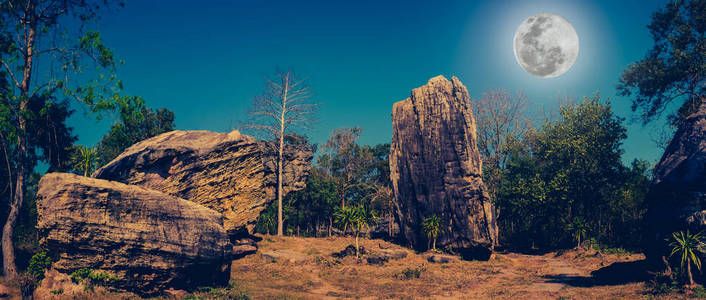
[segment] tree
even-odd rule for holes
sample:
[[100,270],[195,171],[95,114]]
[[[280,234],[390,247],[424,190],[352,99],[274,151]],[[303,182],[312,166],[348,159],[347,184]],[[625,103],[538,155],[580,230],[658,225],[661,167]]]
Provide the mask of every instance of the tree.
[[675,0],[670,2],[653,14],[652,21],[648,27],[654,41],[654,45],[643,59],[631,64],[622,74],[618,86],[619,93],[624,96],[632,97],[632,110],[641,109],[643,122],[647,123],[660,115],[673,101],[683,102],[676,114],[670,115],[671,123],[676,126],[685,117],[692,113],[703,100],[706,87],[706,26],[702,25],[706,17],[706,0]]
[[75,153],[75,169],[83,172],[83,176],[89,176],[87,175],[94,170],[97,159],[97,153],[95,148],[89,148],[82,146],[77,146]]
[[[62,1],[8,0],[0,4],[0,66],[3,70],[2,77],[9,83],[11,90],[7,93],[8,97],[4,103],[6,115],[4,130],[7,148],[12,149],[15,163],[9,167],[13,180],[12,199],[9,212],[2,231],[3,274],[12,279],[17,275],[12,235],[26,194],[26,181],[36,158],[32,154],[32,136],[27,134],[32,126],[31,122],[34,118],[31,104],[37,100],[40,107],[48,107],[47,102],[57,101],[56,96],[65,96],[88,105],[90,112],[98,112],[114,108],[114,103],[122,99],[117,93],[121,84],[111,75],[102,75],[92,80],[76,80],[75,75],[87,69],[92,70],[113,72],[115,64],[113,53],[102,43],[99,32],[83,30],[90,20],[95,19],[99,10],[110,3],[106,1],[66,0]],[[40,60],[44,61],[41,73],[47,75],[32,77],[41,71],[37,69]],[[64,22],[70,22],[76,30],[61,27]]]
[[424,231],[428,238],[432,243],[432,250],[436,252],[436,240],[440,231],[440,220],[435,214],[430,217],[424,219],[422,226]]
[[317,105],[311,102],[311,90],[307,85],[305,79],[298,78],[293,71],[289,70],[284,72],[278,72],[274,78],[265,78],[265,84],[264,93],[254,98],[252,102],[250,113],[252,120],[248,127],[257,131],[266,136],[270,142],[269,146],[276,155],[275,165],[277,172],[277,192],[278,216],[277,235],[283,235],[282,203],[283,195],[283,173],[284,163],[283,156],[285,144],[285,136],[296,133],[297,130],[306,129],[310,124]]
[[338,179],[339,183],[339,195],[341,203],[341,209],[345,209],[346,197],[346,192],[354,183],[354,179],[359,178],[361,168],[360,149],[356,143],[356,141],[362,132],[362,128],[358,127],[340,128],[333,131],[330,138],[324,146],[324,149],[329,153],[322,155],[319,159],[319,164],[328,169],[330,174]]
[[620,246],[629,245],[636,246],[639,240],[640,224],[645,211],[644,199],[649,183],[648,173],[645,165],[637,161],[630,167],[624,166],[621,160],[622,142],[626,137],[626,128],[622,125],[623,119],[613,113],[610,104],[602,102],[598,96],[577,103],[561,106],[557,120],[547,120],[540,130],[528,129],[520,142],[509,144],[511,149],[497,193],[496,206],[499,211],[498,223],[504,244],[524,248],[538,246],[545,249],[551,249],[577,243],[573,230],[567,230],[573,220],[578,217],[586,221],[586,229],[602,242]]
[[477,143],[483,162],[484,182],[488,185],[491,196],[495,198],[497,187],[501,179],[502,172],[509,154],[509,145],[514,140],[521,138],[525,130],[529,126],[529,122],[524,116],[527,105],[526,96],[520,92],[513,96],[503,89],[485,91],[480,99],[471,102],[476,121],[477,135]]
[[696,234],[692,234],[687,230],[686,234],[682,231],[672,233],[672,240],[670,244],[672,249],[670,257],[676,254],[680,255],[680,261],[682,269],[686,265],[689,284],[690,288],[694,286],[694,282],[691,267],[692,263],[700,272],[701,268],[701,261],[697,253],[698,249],[703,242],[703,231]]
[[98,156],[98,164],[104,165],[110,162],[130,146],[138,142],[163,133],[174,130],[174,122],[175,116],[173,112],[165,108],[162,108],[157,110],[146,107],[144,99],[137,97],[132,97],[126,102],[120,103],[118,108],[119,118],[111,127],[109,133],[104,136],[96,146]]

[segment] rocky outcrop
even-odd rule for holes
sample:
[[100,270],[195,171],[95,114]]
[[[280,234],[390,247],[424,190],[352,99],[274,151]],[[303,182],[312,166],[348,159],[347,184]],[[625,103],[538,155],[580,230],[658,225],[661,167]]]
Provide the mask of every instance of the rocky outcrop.
[[468,259],[474,258],[487,259],[497,242],[498,231],[493,206],[482,181],[481,160],[476,143],[476,129],[467,88],[455,77],[450,81],[442,76],[431,78],[427,85],[414,89],[409,98],[394,104],[392,116],[393,124],[393,137],[390,156],[391,177],[398,220],[402,237],[417,250],[426,250],[429,242],[422,229],[423,220],[435,214],[441,221],[440,232],[436,246],[442,249],[448,246],[456,250]]
[[[236,230],[246,226],[250,231],[260,214],[269,202],[276,198],[276,177],[272,155],[264,143],[235,131],[228,133],[219,133],[204,131],[171,131],[140,142],[130,147],[112,161],[94,173],[93,177],[147,187],[209,207],[223,214],[226,230]],[[285,150],[285,165],[283,171],[284,180],[283,184],[285,193],[302,189],[309,172],[312,153],[308,146],[288,146]]]
[[109,283],[110,287],[120,290],[131,291],[144,295],[154,295],[169,287],[190,288],[205,285],[226,284],[230,278],[231,245],[220,213],[195,203],[142,187],[62,173],[49,173],[40,179],[37,204],[40,241],[54,259],[53,268],[66,274],[82,268],[102,271],[115,275],[118,279]]
[[654,178],[647,197],[648,205],[648,211],[646,217],[646,254],[651,261],[660,264],[662,255],[669,255],[665,238],[670,238],[672,232],[689,229],[694,233],[706,228],[706,103],[702,103],[696,112],[686,118],[676,131],[674,136],[664,153],[654,172]]

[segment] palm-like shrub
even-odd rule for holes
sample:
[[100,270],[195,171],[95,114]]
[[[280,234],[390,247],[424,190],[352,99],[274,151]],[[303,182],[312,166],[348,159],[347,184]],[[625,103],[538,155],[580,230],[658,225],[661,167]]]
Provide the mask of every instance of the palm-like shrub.
[[587,223],[584,218],[580,217],[575,217],[571,223],[567,227],[568,230],[572,235],[577,242],[577,248],[581,247],[581,241],[586,238],[588,231],[589,227]]
[[426,218],[423,222],[423,229],[428,239],[432,244],[432,250],[436,251],[436,240],[438,237],[440,230],[440,220],[435,214],[430,217]]
[[97,160],[97,153],[96,149],[92,148],[87,148],[83,146],[78,146],[74,155],[74,159],[75,169],[79,170],[84,172],[84,176],[88,176],[88,173],[93,171]]
[[361,205],[359,206],[349,206],[339,210],[335,213],[336,223],[342,228],[345,235],[349,229],[354,232],[355,238],[356,257],[359,258],[359,237],[360,233],[369,229],[370,225],[376,222],[376,217],[372,211],[365,208],[365,207]]
[[699,271],[701,268],[701,262],[699,257],[697,254],[698,249],[703,242],[703,231],[696,234],[691,234],[687,229],[686,234],[682,231],[672,233],[672,240],[669,245],[672,249],[670,257],[676,254],[680,256],[680,261],[682,269],[686,265],[687,274],[688,276],[689,286],[693,286],[694,282],[691,270],[692,263]]

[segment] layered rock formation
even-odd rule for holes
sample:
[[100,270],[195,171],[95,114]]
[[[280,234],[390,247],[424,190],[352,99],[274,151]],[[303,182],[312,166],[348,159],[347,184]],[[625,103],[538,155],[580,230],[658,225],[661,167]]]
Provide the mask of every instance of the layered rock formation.
[[[226,230],[234,231],[246,226],[250,231],[256,220],[268,202],[276,198],[276,180],[272,155],[267,149],[264,143],[235,131],[228,133],[217,133],[205,131],[171,131],[140,142],[130,147],[108,164],[95,172],[93,177],[147,187],[204,205],[223,214]],[[306,146],[290,146],[285,149],[284,179],[283,184],[285,193],[302,189],[309,172],[313,152]]]
[[673,138],[655,169],[654,178],[647,197],[648,205],[648,210],[646,218],[647,229],[646,236],[646,254],[651,261],[661,264],[661,256],[669,255],[665,238],[670,238],[672,232],[691,228],[692,233],[706,228],[706,103],[702,103],[696,112],[686,118],[677,130]]
[[118,279],[108,284],[116,289],[136,292],[142,295],[154,295],[169,287],[186,288],[216,284],[226,284],[230,278],[231,245],[220,213],[195,203],[142,187],[62,173],[50,173],[40,179],[37,204],[38,214],[38,228],[41,234],[41,243],[55,260],[53,267],[60,272],[68,274],[80,268],[100,270],[116,275]]
[[390,156],[391,177],[398,220],[402,237],[417,250],[426,250],[429,242],[421,227],[424,219],[436,214],[441,221],[437,247],[442,249],[448,246],[457,250],[466,258],[487,259],[497,242],[498,231],[493,206],[482,180],[481,159],[476,143],[476,129],[467,88],[455,77],[450,81],[442,76],[431,78],[427,85],[414,89],[409,98],[394,104],[392,116],[393,122],[393,137]]

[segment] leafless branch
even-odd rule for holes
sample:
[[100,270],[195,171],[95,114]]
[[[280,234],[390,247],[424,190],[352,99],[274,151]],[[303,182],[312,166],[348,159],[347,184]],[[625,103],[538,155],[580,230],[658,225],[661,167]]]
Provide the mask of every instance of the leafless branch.
[[0,60],[0,61],[7,71],[12,79],[15,85],[19,88],[21,88],[21,85],[17,79],[9,66],[4,60]]

